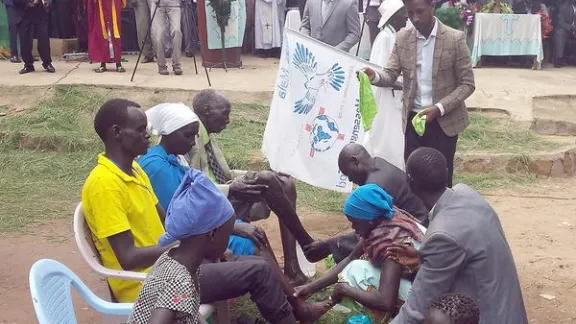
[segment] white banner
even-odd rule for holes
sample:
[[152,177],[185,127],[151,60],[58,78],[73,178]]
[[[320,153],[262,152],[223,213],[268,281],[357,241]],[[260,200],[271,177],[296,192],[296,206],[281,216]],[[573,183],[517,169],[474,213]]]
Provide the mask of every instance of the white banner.
[[344,192],[351,192],[352,185],[340,171],[337,162],[340,151],[347,143],[362,143],[364,135],[359,109],[359,83],[355,72],[369,63],[290,29],[286,28],[278,74],[268,120],[265,130],[262,149],[273,170],[289,174],[298,179],[314,186]]

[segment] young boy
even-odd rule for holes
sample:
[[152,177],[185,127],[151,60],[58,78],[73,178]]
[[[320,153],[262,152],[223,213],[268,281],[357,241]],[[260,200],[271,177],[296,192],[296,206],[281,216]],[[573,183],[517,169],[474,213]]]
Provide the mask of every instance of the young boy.
[[128,321],[129,324],[195,324],[199,322],[200,294],[198,280],[200,273],[199,267],[204,259],[215,261],[225,252],[229,237],[232,232],[235,220],[234,210],[228,200],[210,180],[199,171],[191,169],[185,176],[177,190],[168,209],[165,221],[166,232],[159,238],[160,246],[169,246],[179,240],[180,244],[161,255],[148,274]]
[[444,294],[432,302],[426,315],[425,324],[479,324],[480,316],[479,310],[474,300],[466,296],[459,294]]

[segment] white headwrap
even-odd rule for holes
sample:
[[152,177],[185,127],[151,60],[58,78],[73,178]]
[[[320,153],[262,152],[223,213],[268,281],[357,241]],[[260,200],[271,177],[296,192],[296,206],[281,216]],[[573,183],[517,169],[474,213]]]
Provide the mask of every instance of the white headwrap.
[[195,113],[191,109],[191,108],[182,103],[162,103],[151,108],[146,111],[148,122],[148,129],[152,131],[153,134],[162,136],[163,135],[168,135],[188,124],[199,121],[199,119]]

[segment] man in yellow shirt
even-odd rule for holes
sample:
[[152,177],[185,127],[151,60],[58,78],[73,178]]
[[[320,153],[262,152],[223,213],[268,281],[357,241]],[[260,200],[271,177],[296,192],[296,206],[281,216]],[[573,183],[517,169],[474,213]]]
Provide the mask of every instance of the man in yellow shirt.
[[[137,156],[146,153],[149,143],[149,135],[147,131],[147,118],[137,103],[121,99],[112,99],[105,103],[96,114],[94,125],[96,131],[105,144],[105,153],[98,156],[98,163],[87,179],[82,192],[82,201],[86,219],[105,267],[115,269],[146,272],[167,249],[158,245],[158,240],[163,232],[164,211],[159,205],[147,176],[134,160]],[[267,262],[260,258],[251,257],[239,259],[233,262],[204,264],[200,266],[202,274],[199,281],[201,296],[201,303],[207,303],[234,298],[250,293],[264,318],[270,323],[294,323],[294,316],[281,285]],[[109,279],[109,284],[115,299],[121,302],[134,302],[143,283],[138,282]]]

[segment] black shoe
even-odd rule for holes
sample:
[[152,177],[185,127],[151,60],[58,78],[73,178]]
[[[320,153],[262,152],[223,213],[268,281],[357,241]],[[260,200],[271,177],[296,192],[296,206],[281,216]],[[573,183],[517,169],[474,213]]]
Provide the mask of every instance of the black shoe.
[[149,63],[154,62],[154,58],[152,57],[144,57],[144,59],[140,62],[144,64],[146,63]]
[[194,57],[194,53],[191,51],[186,51],[185,54],[185,56],[190,58],[193,57]]
[[46,72],[51,73],[55,73],[55,69],[52,65],[51,63],[49,64],[43,64],[43,66],[46,71]]
[[10,58],[10,62],[13,63],[21,63],[21,61],[17,56],[13,56]]
[[25,65],[24,68],[22,68],[19,72],[19,74],[26,74],[32,72],[36,71],[35,70],[34,66],[32,65]]

